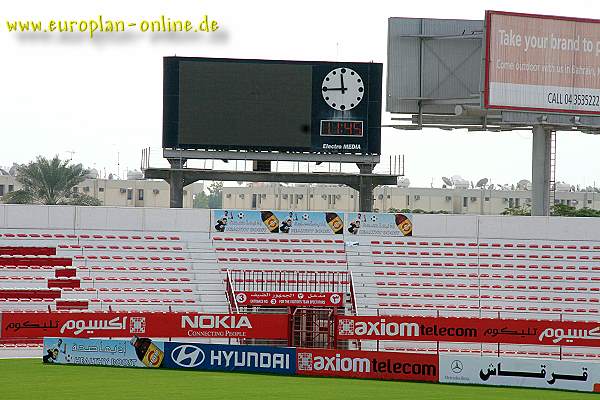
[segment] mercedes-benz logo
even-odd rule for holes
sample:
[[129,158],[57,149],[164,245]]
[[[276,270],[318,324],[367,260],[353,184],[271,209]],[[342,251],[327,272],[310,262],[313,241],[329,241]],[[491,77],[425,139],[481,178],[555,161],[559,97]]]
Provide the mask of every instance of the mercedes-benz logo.
[[458,360],[454,360],[451,364],[451,368],[452,372],[457,373],[458,373],[462,372],[463,368],[463,366],[462,362]]

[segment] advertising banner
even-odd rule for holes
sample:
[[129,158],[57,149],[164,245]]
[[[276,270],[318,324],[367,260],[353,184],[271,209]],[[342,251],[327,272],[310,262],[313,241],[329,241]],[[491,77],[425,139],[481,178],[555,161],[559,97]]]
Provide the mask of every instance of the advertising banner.
[[289,327],[287,315],[277,314],[252,314],[248,315],[177,313],[142,313],[110,312],[106,313],[70,312],[55,312],[49,313],[36,312],[32,313],[2,313],[2,327],[0,338],[36,338],[48,336],[77,337],[129,337],[136,335],[155,337],[186,337],[231,338],[287,339]]
[[283,307],[338,307],[343,306],[344,293],[326,292],[268,292],[246,291],[237,291],[235,296],[238,306],[260,306]]
[[398,213],[394,214],[378,213],[363,212],[361,213],[346,213],[346,232],[351,235],[366,236],[381,236],[388,237],[409,236],[413,236],[413,219],[412,214],[408,214]]
[[486,357],[443,354],[439,355],[439,365],[440,371],[439,376],[440,382],[447,383],[473,384],[530,387],[583,391],[591,392],[600,382],[600,363],[580,361],[570,361],[547,359],[537,359],[506,357]]
[[254,346],[216,345],[209,344],[193,343],[164,342],[165,354],[164,368],[185,368],[203,370],[213,370],[247,372],[255,372],[285,374],[294,374],[296,370],[296,348]]
[[249,210],[232,210],[212,210],[212,232],[251,233],[280,234],[342,234],[344,225],[343,220],[343,215],[335,212],[325,212],[301,211],[303,212],[266,210],[261,211]]
[[422,341],[497,343],[600,347],[600,322],[553,321],[467,318],[455,317],[438,317],[370,316],[338,316],[336,319],[338,339],[399,340]]
[[43,345],[43,362],[54,364],[97,365],[104,366],[156,368],[161,367],[164,357],[164,347],[162,342],[153,341],[147,338],[134,336],[129,340],[111,340],[67,338],[44,338]]
[[555,112],[600,114],[600,21],[595,20],[513,13],[508,12],[486,11],[486,57],[484,105],[488,108]]
[[297,375],[305,375],[376,379],[394,380],[425,381],[438,382],[438,356],[431,354],[420,354],[385,352],[313,349],[297,348]]

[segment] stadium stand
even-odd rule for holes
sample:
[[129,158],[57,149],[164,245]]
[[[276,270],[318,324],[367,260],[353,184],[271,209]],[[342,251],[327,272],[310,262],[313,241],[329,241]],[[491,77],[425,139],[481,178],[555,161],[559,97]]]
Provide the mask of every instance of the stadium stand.
[[[211,232],[211,215],[206,210],[0,205],[0,311],[92,310],[234,312],[231,294],[237,290],[326,292],[340,290],[348,295],[343,312],[361,315],[383,315],[462,316],[578,320],[600,320],[600,241],[596,238],[600,223],[594,219],[478,216],[414,215],[414,237],[385,237],[364,235],[301,235]],[[513,354],[529,357],[598,358],[600,352],[588,348],[563,350],[557,346],[530,346],[399,342],[363,342],[363,347],[399,351]],[[28,344],[3,342],[3,346]]]

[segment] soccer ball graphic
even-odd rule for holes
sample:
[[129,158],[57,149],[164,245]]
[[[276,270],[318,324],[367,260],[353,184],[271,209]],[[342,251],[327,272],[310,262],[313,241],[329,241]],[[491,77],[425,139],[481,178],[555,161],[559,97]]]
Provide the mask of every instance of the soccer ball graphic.
[[243,212],[239,212],[238,214],[238,218],[241,219],[245,218],[244,217],[244,213]]
[[372,217],[371,215],[371,220],[372,222],[376,222],[377,220],[377,216],[373,215]]
[[305,213],[305,215],[304,213],[302,217],[303,219],[303,220],[307,221],[309,219],[309,215]]

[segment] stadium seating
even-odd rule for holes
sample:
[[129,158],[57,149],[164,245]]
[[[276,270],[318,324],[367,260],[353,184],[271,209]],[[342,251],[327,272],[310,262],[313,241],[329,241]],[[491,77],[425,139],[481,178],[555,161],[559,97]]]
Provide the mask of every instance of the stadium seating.
[[[600,241],[595,238],[600,226],[595,220],[541,219],[463,216],[414,216],[414,237],[394,237],[325,235],[273,235],[257,233],[210,233],[210,212],[201,210],[172,210],[25,206],[25,213],[14,206],[0,206],[0,310],[132,310],[189,310],[204,312],[228,312],[227,284],[238,290],[303,291],[342,291],[350,294],[359,315],[471,316],[545,319],[600,320]],[[490,354],[516,354],[524,356],[557,356],[558,348],[463,345],[440,343],[439,351]],[[381,344],[365,342],[363,348],[380,348],[397,351],[438,351],[437,344],[402,342]],[[562,351],[562,357],[598,358],[592,349]]]

